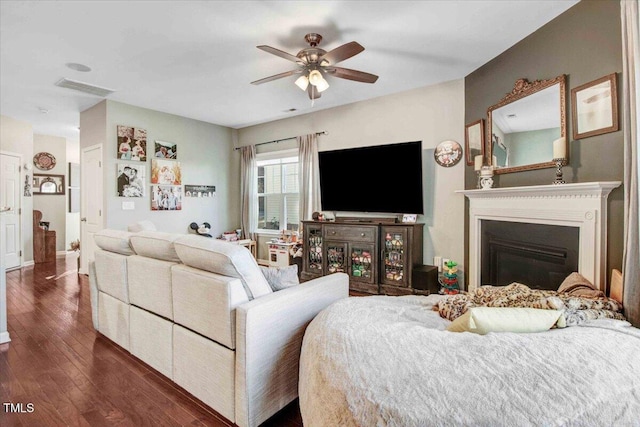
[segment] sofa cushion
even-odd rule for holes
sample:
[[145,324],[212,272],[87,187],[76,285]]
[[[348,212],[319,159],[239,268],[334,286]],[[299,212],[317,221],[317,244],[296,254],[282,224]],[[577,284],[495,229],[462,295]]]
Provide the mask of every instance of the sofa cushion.
[[236,307],[248,302],[248,296],[242,284],[240,279],[224,276],[181,264],[174,264],[171,270],[173,318],[174,322],[215,341],[231,349],[235,349],[235,327]]
[[100,249],[96,249],[94,253],[95,261],[96,279],[97,289],[127,304],[130,304],[128,288],[127,262],[130,256],[112,252]]
[[128,231],[131,232],[137,233],[143,231],[156,231],[157,229],[154,223],[148,220],[142,220],[135,223],[128,225]]
[[270,267],[260,266],[260,268],[267,281],[274,292],[299,284],[298,271],[298,266],[295,264],[285,267]]
[[175,248],[179,258],[185,265],[222,275],[240,279],[250,300],[273,292],[248,248],[216,239],[193,235],[186,235],[178,238],[175,242]]
[[180,260],[176,252],[174,245],[175,240],[182,235],[156,231],[142,231],[131,235],[130,241],[133,248],[138,255],[149,257],[166,261],[179,262]]
[[178,264],[172,262],[135,255],[127,258],[127,263],[129,298],[131,303],[146,310],[166,318],[173,320],[172,287],[172,280],[171,267]]
[[94,241],[98,247],[104,250],[117,253],[124,255],[133,255],[135,253],[130,244],[130,238],[133,233],[127,231],[108,229],[104,229],[94,234]]

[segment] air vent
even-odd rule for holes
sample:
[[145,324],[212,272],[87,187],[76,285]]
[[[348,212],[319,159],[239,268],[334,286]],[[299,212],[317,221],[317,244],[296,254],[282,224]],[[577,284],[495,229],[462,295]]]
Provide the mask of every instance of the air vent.
[[73,80],[65,78],[63,78],[54,85],[61,87],[71,89],[90,94],[95,95],[102,97],[105,97],[115,92],[115,91],[110,89],[104,88]]

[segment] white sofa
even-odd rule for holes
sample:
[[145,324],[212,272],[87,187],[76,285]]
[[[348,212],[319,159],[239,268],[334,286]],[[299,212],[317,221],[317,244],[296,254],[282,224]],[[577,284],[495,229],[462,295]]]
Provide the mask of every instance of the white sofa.
[[93,325],[99,332],[188,391],[225,417],[242,427],[259,425],[297,397],[299,358],[303,334],[307,325],[317,313],[334,302],[348,296],[348,277],[344,274],[331,275],[273,292],[253,257],[246,248],[202,236],[172,234],[154,231],[129,232],[107,229],[95,234],[96,245],[95,261],[90,264],[90,282]]

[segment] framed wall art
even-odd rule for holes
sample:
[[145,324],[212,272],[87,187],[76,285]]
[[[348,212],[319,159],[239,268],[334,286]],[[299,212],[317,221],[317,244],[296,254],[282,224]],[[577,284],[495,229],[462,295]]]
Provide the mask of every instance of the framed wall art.
[[616,73],[611,74],[572,89],[571,93],[573,140],[580,139],[612,132],[619,130]]
[[154,157],[157,158],[166,159],[177,160],[177,144],[156,140],[155,145]]
[[214,197],[215,195],[216,187],[208,185],[185,185],[185,197]]
[[450,167],[454,166],[461,160],[462,156],[462,148],[458,142],[451,140],[441,142],[434,151],[434,157],[437,164],[444,167]]
[[144,165],[132,163],[117,163],[117,192],[119,197],[144,197],[145,193],[145,188],[146,166]]
[[180,162],[168,160],[160,160],[155,158],[152,160],[151,179],[151,184],[172,185],[178,185],[182,184]]
[[182,186],[164,185],[151,185],[151,211],[168,210],[182,210],[182,202],[183,192]]
[[485,149],[484,126],[484,120],[480,119],[465,126],[465,140],[466,162],[468,166],[473,166],[475,157],[481,154],[484,159]]
[[119,125],[117,127],[117,159],[126,160],[146,161],[147,157],[146,151],[147,139],[147,131],[143,129]]

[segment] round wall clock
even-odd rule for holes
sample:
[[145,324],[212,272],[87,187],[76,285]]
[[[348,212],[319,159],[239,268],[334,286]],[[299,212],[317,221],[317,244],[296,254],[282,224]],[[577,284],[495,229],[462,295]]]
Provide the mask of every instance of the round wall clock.
[[460,144],[455,141],[451,140],[447,140],[440,143],[436,148],[434,152],[435,161],[441,166],[446,167],[451,167],[457,164],[461,160],[462,156],[462,148]]
[[35,155],[33,159],[34,164],[38,169],[43,170],[50,170],[55,167],[56,163],[56,158],[52,154],[44,152],[40,152]]

